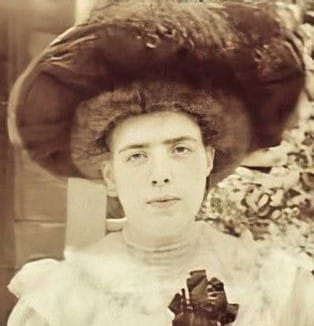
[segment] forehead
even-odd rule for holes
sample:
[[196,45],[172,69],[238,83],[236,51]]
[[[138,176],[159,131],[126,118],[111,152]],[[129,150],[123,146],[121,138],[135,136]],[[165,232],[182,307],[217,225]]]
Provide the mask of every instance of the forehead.
[[164,111],[160,112],[149,113],[133,116],[126,119],[116,126],[112,133],[111,142],[113,151],[119,150],[122,147],[132,144],[152,144],[150,145],[161,143],[167,140],[183,137],[191,137],[198,141],[202,141],[200,126],[189,116],[185,113],[179,112]]

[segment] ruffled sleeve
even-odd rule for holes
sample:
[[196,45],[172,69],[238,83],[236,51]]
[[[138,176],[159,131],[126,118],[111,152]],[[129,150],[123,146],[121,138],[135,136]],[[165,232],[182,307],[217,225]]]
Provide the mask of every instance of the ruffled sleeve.
[[[94,321],[103,310],[103,307],[107,305],[106,296],[87,277],[80,272],[76,266],[73,266],[65,261],[59,262],[51,260],[46,261],[44,260],[25,265],[20,272],[19,271],[8,286],[9,290],[19,298],[18,303],[9,318],[9,326],[51,326],[64,325],[68,326],[87,325],[110,325],[110,323],[98,323],[98,320]],[[95,309],[98,310],[95,314]]]
[[51,259],[43,259],[41,260],[25,264],[22,268],[14,277],[11,281],[8,286],[9,291],[13,294],[18,298],[20,298],[25,294],[40,286],[41,281],[59,265],[58,261]]
[[41,287],[46,277],[54,271],[60,263],[52,259],[45,259],[29,263],[23,266],[23,267],[14,277],[11,281],[8,286],[9,291],[15,295],[19,300],[10,315],[7,326],[48,326],[49,324],[47,320],[39,314],[25,298],[36,289]]
[[48,322],[42,317],[33,309],[28,306],[28,305],[21,301],[19,301],[17,305],[15,307],[10,316],[8,321],[7,326],[49,326]]
[[298,268],[296,272],[293,288],[286,307],[286,311],[282,315],[280,326],[288,325],[309,326],[314,326],[314,309],[313,311],[314,303],[314,277],[313,272],[308,271],[301,268]]
[[310,266],[302,266],[299,261],[282,250],[273,250],[267,257],[260,271],[260,278],[264,291],[264,300],[268,305],[268,309],[271,313],[278,326],[314,326],[314,315],[313,311],[314,299],[314,276],[308,268]]

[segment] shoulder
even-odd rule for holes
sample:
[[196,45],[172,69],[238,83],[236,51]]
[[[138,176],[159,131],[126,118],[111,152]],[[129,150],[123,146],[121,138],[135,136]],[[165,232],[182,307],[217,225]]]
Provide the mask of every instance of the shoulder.
[[314,300],[314,277],[309,265],[304,264],[301,260],[295,257],[282,249],[273,249],[264,255],[260,262],[258,281],[263,289],[264,298],[269,304],[273,314],[278,316],[278,321],[279,325],[294,325],[305,326],[314,325],[314,317],[312,312],[312,308]]
[[[60,292],[60,282],[55,281],[55,279],[61,279],[65,282],[68,277],[64,277],[67,273],[63,273],[63,263],[52,259],[44,259],[25,264],[17,273],[11,281],[8,286],[9,291],[13,293],[19,300],[12,312],[9,319],[8,324],[14,326],[23,325],[38,325],[43,326],[48,325],[48,321],[58,321],[53,317],[51,320],[48,316],[53,315],[54,305],[51,305],[53,301],[52,297],[56,294]],[[57,284],[57,287],[51,284]]]
[[256,245],[253,239],[251,232],[247,230],[240,236],[242,237],[237,237],[224,233],[205,222],[199,222],[202,223],[201,246],[203,252],[208,252],[208,254],[214,254],[220,262],[221,260],[226,268],[233,271],[247,269],[251,268],[256,256]]
[[[119,251],[119,235],[106,237],[102,240],[80,250],[67,252],[65,254],[65,260],[59,262],[51,259],[44,259],[26,264],[15,276],[8,285],[8,288],[19,300],[10,317],[10,325],[24,325],[24,323],[19,323],[19,320],[30,320],[30,326],[36,325],[37,320],[42,321],[37,325],[44,326],[43,320],[47,320],[49,325],[56,325],[71,324],[67,311],[71,311],[72,318],[79,316],[84,320],[89,320],[91,312],[96,305],[95,301],[101,294],[105,295],[99,279],[102,274],[109,275],[115,274],[108,272],[108,261],[104,257],[112,251]],[[105,285],[110,286],[108,275],[104,280],[108,281]]]
[[242,232],[241,236],[237,237],[230,234],[225,233],[214,227],[212,224],[205,221],[201,221],[197,222],[202,230],[202,236],[206,239],[212,240],[213,241],[218,243],[216,244],[222,244],[226,242],[228,244],[232,243],[233,244],[240,247],[248,243],[254,243],[253,237],[251,232],[247,229]]
[[49,274],[54,272],[58,267],[60,263],[58,261],[51,259],[42,259],[42,260],[31,262],[26,264],[18,271],[14,277],[10,282],[8,286],[9,291],[19,298],[33,289],[33,288],[40,287],[40,284]]
[[[228,294],[233,301],[239,303],[242,308],[242,318],[253,318],[258,326],[260,318],[265,318],[265,324],[309,326],[314,324],[313,306],[314,298],[314,276],[312,272],[313,264],[305,264],[305,260],[295,256],[282,249],[277,249],[270,246],[263,246],[264,250],[261,250],[261,246],[248,233],[238,238],[223,233],[204,223],[201,242],[203,257],[215,255],[213,261],[217,267],[220,263],[222,267],[217,269],[225,278],[228,289]],[[248,321],[243,324],[255,324]],[[267,324],[266,320],[273,321]]]
[[294,276],[292,290],[290,294],[289,299],[286,306],[286,310],[283,314],[283,324],[285,323],[287,318],[294,320],[294,325],[307,326],[314,325],[313,302],[314,304],[314,277],[313,273],[300,267],[298,267],[295,273],[295,278]]

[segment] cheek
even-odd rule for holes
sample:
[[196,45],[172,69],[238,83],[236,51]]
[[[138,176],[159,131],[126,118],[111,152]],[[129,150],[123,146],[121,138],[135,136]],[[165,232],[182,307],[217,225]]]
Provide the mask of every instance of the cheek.
[[122,206],[125,214],[128,216],[138,215],[136,214],[142,209],[138,206],[141,202],[141,189],[143,189],[142,185],[138,181],[138,180],[128,175],[123,173],[123,174],[116,178],[116,187],[117,195]]
[[119,197],[121,201],[128,201],[139,196],[140,191],[143,187],[143,178],[141,169],[134,169],[127,167],[123,164],[116,164],[114,167],[114,171],[119,171],[116,173],[114,173],[114,177],[116,185],[116,189]]
[[181,188],[184,189],[185,196],[190,204],[194,206],[198,206],[202,203],[204,195],[206,189],[207,171],[207,161],[202,158],[203,157],[199,157],[185,168],[181,170],[182,175],[177,175]]
[[180,173],[182,174],[180,180],[184,179],[194,187],[201,187],[202,189],[202,185],[206,183],[207,173],[208,169],[207,166],[207,162],[206,158],[202,155],[198,155],[185,162],[183,162],[182,166],[178,166],[176,170]]

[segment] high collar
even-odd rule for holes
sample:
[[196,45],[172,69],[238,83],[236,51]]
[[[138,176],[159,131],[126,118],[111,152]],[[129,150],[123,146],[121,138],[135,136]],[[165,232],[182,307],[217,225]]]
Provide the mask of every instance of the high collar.
[[188,263],[192,260],[199,245],[199,241],[201,237],[202,229],[201,223],[193,223],[189,231],[184,238],[181,238],[178,242],[168,245],[155,247],[140,245],[131,239],[126,228],[122,232],[122,237],[126,246],[127,252],[131,257],[149,267],[150,272],[155,276],[160,278],[164,278],[168,277],[175,272],[177,273],[184,269]]

